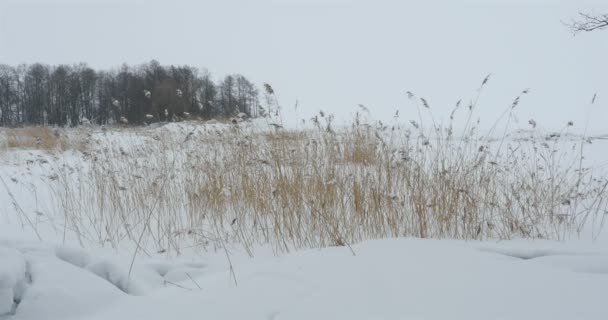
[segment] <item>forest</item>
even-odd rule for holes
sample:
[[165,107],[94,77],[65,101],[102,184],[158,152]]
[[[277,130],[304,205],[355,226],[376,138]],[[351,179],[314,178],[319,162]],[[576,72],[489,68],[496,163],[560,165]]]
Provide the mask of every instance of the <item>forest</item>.
[[0,127],[15,127],[27,125],[73,127],[85,124],[105,125],[118,123],[140,125],[156,122],[177,121],[188,118],[204,119],[225,118],[241,113],[254,117],[264,110],[258,110],[258,90],[255,85],[240,74],[228,75],[219,81],[213,82],[210,72],[189,66],[163,66],[156,59],[134,67],[123,63],[121,67],[110,70],[96,70],[83,63],[72,65],[49,65],[38,63],[16,66],[0,65]]

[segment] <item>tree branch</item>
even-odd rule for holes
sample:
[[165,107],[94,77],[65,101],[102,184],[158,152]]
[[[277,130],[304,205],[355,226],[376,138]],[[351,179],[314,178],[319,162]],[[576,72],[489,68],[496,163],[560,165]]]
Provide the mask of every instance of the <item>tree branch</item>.
[[579,20],[574,20],[568,24],[573,33],[586,32],[603,29],[608,27],[608,14],[594,15],[586,13],[579,12]]

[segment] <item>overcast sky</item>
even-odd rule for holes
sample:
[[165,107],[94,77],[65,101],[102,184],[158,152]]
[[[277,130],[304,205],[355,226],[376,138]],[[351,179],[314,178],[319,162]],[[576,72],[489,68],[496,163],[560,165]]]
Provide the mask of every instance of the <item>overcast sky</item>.
[[[11,64],[42,62],[51,64],[85,62],[96,68],[116,67],[125,62],[135,65],[155,58],[163,64],[186,64],[208,69],[217,79],[229,73],[241,73],[260,85],[265,81],[273,85],[284,108],[285,120],[294,122],[321,110],[335,114],[340,121],[348,120],[359,103],[366,105],[375,119],[388,120],[399,108],[402,122],[417,118],[416,108],[407,100],[406,90],[428,99],[436,119],[446,119],[456,100],[473,98],[485,74],[492,73],[491,81],[481,97],[479,107],[482,122],[490,125],[523,89],[530,88],[530,95],[523,98],[517,113],[522,127],[533,117],[542,128],[557,128],[572,119],[581,128],[591,111],[591,130],[608,129],[608,30],[573,36],[563,24],[580,11],[608,13],[608,0],[463,0],[400,1],[292,0],[154,1],[134,0],[0,0],[0,63]],[[589,105],[594,93],[598,94],[597,104],[590,109]],[[298,114],[292,110],[296,100],[300,100]]]

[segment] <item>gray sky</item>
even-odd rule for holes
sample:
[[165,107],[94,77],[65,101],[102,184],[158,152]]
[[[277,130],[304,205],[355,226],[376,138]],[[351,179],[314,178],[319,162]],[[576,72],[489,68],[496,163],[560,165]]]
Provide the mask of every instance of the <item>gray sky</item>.
[[[591,108],[590,129],[608,131],[608,30],[573,36],[563,24],[580,11],[608,12],[608,1],[602,0],[462,0],[393,1],[299,0],[148,1],[138,0],[0,0],[0,63],[12,64],[38,62],[51,64],[85,62],[96,68],[116,67],[124,62],[135,64],[155,59],[164,64],[188,64],[209,70],[217,79],[228,73],[241,73],[257,83],[270,82],[284,107],[284,119],[290,123],[322,110],[335,114],[340,121],[348,120],[360,102],[368,107],[374,119],[387,120],[399,109],[402,121],[417,119],[416,108],[406,99],[406,91],[410,90],[429,101],[435,119],[445,121],[456,100],[473,98],[485,74],[492,73],[492,79],[480,98],[479,111],[483,123],[489,126],[523,89],[530,88],[531,94],[523,98],[517,114],[523,127],[531,117],[543,128],[557,128],[571,119],[581,128],[590,109],[589,103],[594,93],[598,93],[598,103]],[[299,102],[298,115],[292,109],[297,98]]]

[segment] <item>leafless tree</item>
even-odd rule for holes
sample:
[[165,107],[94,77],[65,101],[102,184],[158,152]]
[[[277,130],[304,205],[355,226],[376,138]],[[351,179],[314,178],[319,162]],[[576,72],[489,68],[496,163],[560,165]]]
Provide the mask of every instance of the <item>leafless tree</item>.
[[569,26],[573,33],[588,32],[596,30],[600,30],[608,27],[608,14],[592,14],[581,12],[580,11],[577,19],[573,19],[570,23],[566,24]]
[[157,61],[153,61],[137,66],[124,65],[116,69],[96,71],[85,64],[52,66],[39,63],[14,67],[0,64],[0,126],[37,125],[75,126],[84,123],[107,124],[119,122],[134,125],[162,121],[180,120],[191,116],[207,119],[215,117],[231,117],[242,112],[249,117],[254,116],[258,103],[258,90],[254,84],[239,74],[230,75],[217,84],[213,82],[209,73],[189,66],[163,66]]

